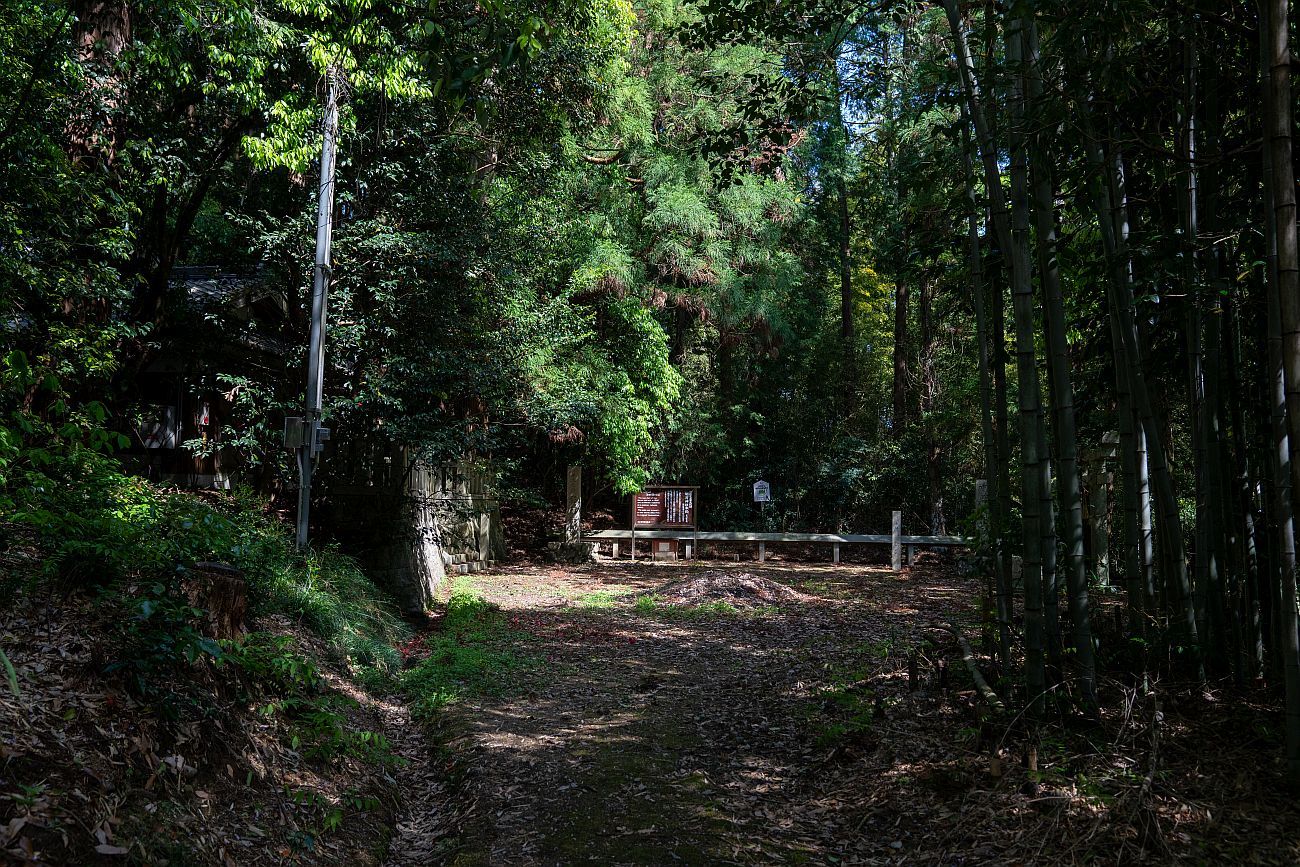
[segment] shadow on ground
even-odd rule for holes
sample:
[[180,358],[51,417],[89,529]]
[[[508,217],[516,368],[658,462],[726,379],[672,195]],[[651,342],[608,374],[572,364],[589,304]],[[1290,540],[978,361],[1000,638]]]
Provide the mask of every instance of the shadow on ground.
[[[1171,789],[1196,783],[1197,772],[1174,777],[1136,812],[1129,798],[1142,775],[1119,767],[1098,786],[1100,753],[1087,765],[1064,742],[1041,747],[1043,775],[1056,786],[1052,800],[1023,795],[1024,771],[993,777],[973,694],[959,661],[949,669],[940,621],[965,623],[973,640],[979,589],[935,559],[898,574],[883,568],[805,564],[605,564],[566,568],[510,568],[473,579],[473,590],[498,605],[534,666],[509,690],[463,702],[447,712],[445,727],[465,782],[457,797],[473,803],[473,818],[447,852],[449,862],[463,864],[975,864],[1214,860],[1234,851],[1239,834],[1214,813],[1229,815],[1245,834],[1262,831],[1281,841],[1281,855],[1255,851],[1252,863],[1295,863],[1295,805],[1259,812],[1257,799],[1267,784],[1239,794],[1256,802],[1208,806]],[[718,569],[776,580],[807,594],[806,602],[746,613],[636,604],[638,599],[687,574]],[[1187,749],[1192,734],[1166,725],[1166,750]],[[1141,733],[1140,720],[1103,720],[1103,727]]]

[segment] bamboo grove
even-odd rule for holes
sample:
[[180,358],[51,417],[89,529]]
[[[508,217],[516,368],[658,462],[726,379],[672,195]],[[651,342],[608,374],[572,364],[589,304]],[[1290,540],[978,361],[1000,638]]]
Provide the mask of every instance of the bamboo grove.
[[[1067,688],[1085,714],[1097,711],[1099,657],[1118,658],[1095,640],[1085,535],[1082,451],[1117,433],[1117,558],[1110,577],[1122,589],[1130,654],[1118,667],[1176,678],[1265,680],[1285,691],[1290,775],[1300,777],[1300,713],[1294,525],[1300,434],[1300,325],[1288,3],[1224,4],[1050,3],[966,4],[942,0],[943,35],[955,70],[952,95],[969,187],[966,277],[978,328],[980,405],[995,555],[989,560],[1001,658],[1023,666],[1024,698],[1031,715],[1042,715]],[[1013,606],[1013,557],[1023,586],[1023,629]]]

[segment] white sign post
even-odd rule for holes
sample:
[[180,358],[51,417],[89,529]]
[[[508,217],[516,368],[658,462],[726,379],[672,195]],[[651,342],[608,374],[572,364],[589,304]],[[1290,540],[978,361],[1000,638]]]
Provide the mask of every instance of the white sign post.
[[770,486],[766,481],[759,480],[753,486],[753,500],[757,503],[765,503],[770,502],[771,497]]

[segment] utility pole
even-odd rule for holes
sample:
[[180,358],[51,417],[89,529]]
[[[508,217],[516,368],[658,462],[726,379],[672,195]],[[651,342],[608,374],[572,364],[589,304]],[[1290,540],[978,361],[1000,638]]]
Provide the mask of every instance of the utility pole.
[[286,446],[296,447],[300,481],[296,542],[299,550],[307,546],[312,477],[315,457],[321,452],[331,432],[321,424],[324,366],[324,340],[327,296],[330,274],[330,258],[335,178],[335,157],[338,128],[338,72],[332,65],[327,71],[327,101],[324,115],[315,259],[311,312],[311,321],[305,414],[303,418],[286,420]]

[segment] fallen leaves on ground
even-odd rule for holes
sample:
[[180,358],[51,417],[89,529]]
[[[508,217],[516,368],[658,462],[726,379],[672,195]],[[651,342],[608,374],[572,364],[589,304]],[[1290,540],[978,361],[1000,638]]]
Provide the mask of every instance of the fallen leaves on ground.
[[691,574],[669,582],[658,589],[654,595],[659,599],[670,604],[697,605],[712,602],[720,602],[740,609],[811,602],[813,598],[775,580],[748,572],[716,569]]
[[[0,864],[182,864],[187,865],[374,864],[385,840],[396,789],[389,770],[348,756],[325,762],[309,760],[293,748],[291,736],[277,718],[264,715],[203,667],[175,674],[153,673],[159,688],[174,680],[174,697],[151,703],[133,694],[109,672],[111,625],[92,597],[19,596],[0,617],[0,643],[15,667],[20,694],[0,687]],[[340,673],[324,668],[326,690],[358,700],[344,709],[346,724],[361,731],[380,728],[371,700]],[[329,655],[323,643],[285,617],[269,617],[254,626],[292,636],[296,647],[327,667]],[[339,827],[328,829],[327,816],[338,810]],[[367,809],[357,809],[352,801],[365,796]]]
[[[474,804],[439,851],[485,864],[991,864],[1173,862],[1296,863],[1300,824],[1296,808],[1263,780],[1237,779],[1237,792],[1208,792],[1191,756],[1163,747],[1174,766],[1160,766],[1146,804],[1136,805],[1150,723],[1132,703],[1089,734],[1097,748],[1081,755],[1074,734],[1040,745],[1038,775],[1020,768],[1021,732],[985,719],[949,636],[933,624],[964,621],[976,636],[978,587],[935,560],[898,574],[871,567],[596,564],[568,569],[519,567],[475,578],[475,590],[497,605],[548,664],[512,694],[478,698],[448,709],[442,722],[459,784],[446,790],[450,805]],[[721,601],[745,611],[685,619],[638,616],[633,601],[644,594],[684,604]],[[595,592],[615,599],[596,608],[580,603]],[[1266,829],[1267,845],[1245,845]],[[990,756],[996,748],[1001,766],[995,776]],[[1115,764],[1131,753],[1130,768]]]

